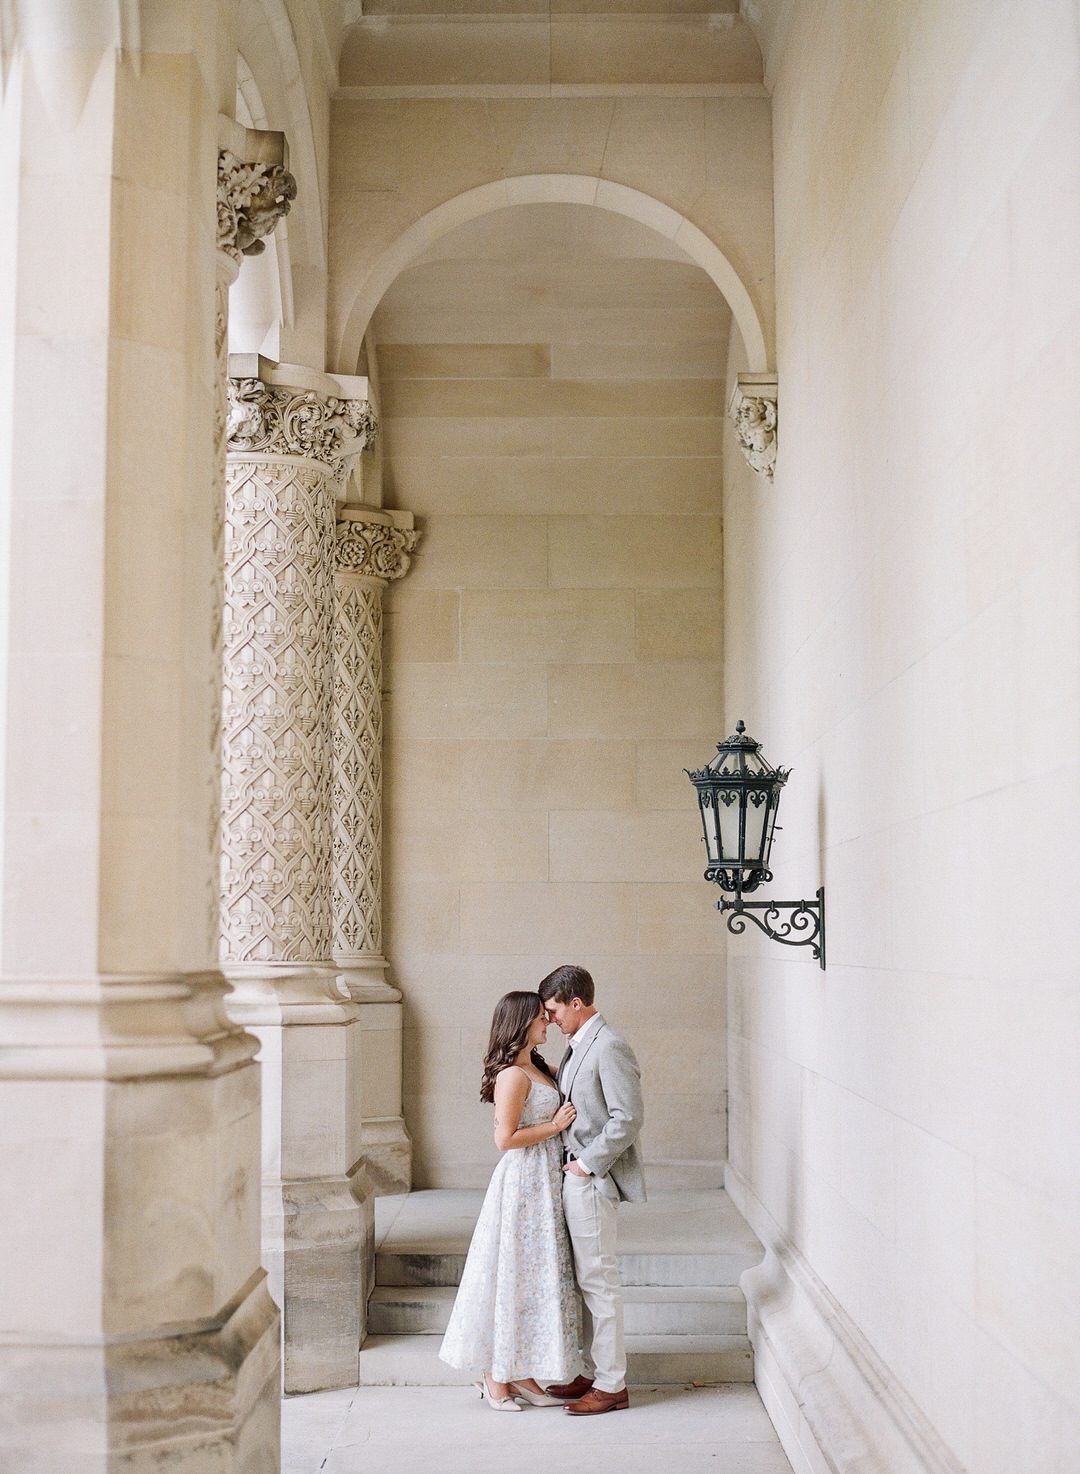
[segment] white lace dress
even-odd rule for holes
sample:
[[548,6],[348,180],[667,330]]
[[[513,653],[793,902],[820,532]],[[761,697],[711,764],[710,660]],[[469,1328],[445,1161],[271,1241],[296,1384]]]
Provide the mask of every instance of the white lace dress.
[[[570,1382],[582,1369],[580,1302],[574,1276],[572,1255],[563,1212],[560,1137],[556,1137],[528,1147],[505,1150],[494,1170],[474,1232],[459,1288],[439,1354],[451,1367],[478,1375],[485,1370],[499,1382],[535,1377],[541,1384]],[[560,1103],[556,1086],[532,1082],[518,1125],[523,1128],[551,1120]]]

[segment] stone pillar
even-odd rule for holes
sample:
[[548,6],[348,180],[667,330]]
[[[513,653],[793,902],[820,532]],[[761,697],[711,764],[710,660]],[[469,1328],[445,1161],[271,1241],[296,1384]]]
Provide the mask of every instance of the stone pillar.
[[373,1254],[373,1206],[348,1089],[359,1009],[338,985],[333,953],[331,890],[331,780],[335,508],[338,483],[375,428],[365,379],[337,377],[253,358],[230,359],[225,555],[221,954],[223,968],[235,989],[229,1012],[259,1035],[263,1070],[263,1254],[284,1319],[284,1383],[291,1392],[355,1385]]
[[336,569],[336,622],[334,634],[333,879],[334,956],[349,994],[362,1010],[358,1085],[364,1159],[377,1194],[408,1191],[411,1184],[411,1144],[402,1114],[402,1042],[401,993],[386,982],[387,963],[382,951],[382,596],[387,583],[405,575],[418,539],[410,514],[363,507],[343,509],[337,528]]
[[215,389],[213,303],[216,96],[209,90],[206,31],[179,6],[164,17],[134,8],[14,6],[4,33],[4,145],[0,165],[9,226],[0,229],[0,357],[15,376],[0,399],[0,580],[7,592],[0,636],[5,758],[0,767],[0,1144],[5,1209],[0,1218],[0,1468],[26,1474],[277,1470],[280,1384],[278,1316],[259,1263],[259,1082],[254,1039],[225,1013],[226,982],[216,965],[216,827],[207,823],[218,759],[212,694],[215,563],[213,523]]

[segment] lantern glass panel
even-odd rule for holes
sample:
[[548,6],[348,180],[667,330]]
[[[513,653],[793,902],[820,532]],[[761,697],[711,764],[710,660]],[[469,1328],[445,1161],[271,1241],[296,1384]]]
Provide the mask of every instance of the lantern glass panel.
[[729,864],[737,864],[740,860],[739,834],[741,802],[739,792],[734,789],[718,789],[716,801],[719,819],[721,858]]
[[745,858],[748,863],[763,863],[763,850],[766,831],[765,826],[770,806],[766,789],[748,791],[746,798]]
[[715,808],[715,796],[711,793],[702,794],[702,816],[705,840],[709,859],[713,861],[719,860],[718,837],[717,824]]

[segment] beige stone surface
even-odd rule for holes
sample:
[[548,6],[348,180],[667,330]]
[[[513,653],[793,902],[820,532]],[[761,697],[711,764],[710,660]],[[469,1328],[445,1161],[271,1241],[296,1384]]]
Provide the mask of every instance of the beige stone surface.
[[457,660],[460,642],[460,597],[456,590],[437,589],[418,593],[402,607],[395,607],[388,599],[384,603],[384,656],[389,663],[417,661],[432,663],[443,663]]
[[425,739],[436,729],[451,738],[494,738],[502,734],[515,739],[542,736],[548,723],[548,675],[545,668],[524,664],[427,664],[414,662],[401,665],[388,676],[394,684],[388,693],[385,712],[386,731],[391,742],[398,738]]
[[[628,434],[621,446],[617,431],[608,439],[596,427],[610,421],[590,418],[581,424],[587,437],[580,445],[560,433],[560,451],[547,454],[554,441],[555,421],[549,435],[534,437],[534,451],[518,454],[485,450],[475,455],[451,453],[457,437],[446,440],[443,454],[413,454],[407,450],[393,457],[391,475],[394,499],[422,514],[525,514],[534,515],[654,513],[660,504],[672,515],[710,515],[719,495],[718,462],[704,453],[695,455],[687,444],[672,443],[669,454],[634,454],[635,448],[648,449],[639,436]],[[592,463],[585,478],[578,475],[578,460],[587,454]]]
[[[508,211],[453,231],[395,285],[379,310],[377,354],[386,418],[388,496],[420,516],[425,538],[411,574],[388,594],[385,864],[389,878],[388,943],[406,1003],[405,1091],[419,1183],[483,1182],[493,1161],[489,1118],[476,1112],[473,1090],[494,1001],[511,987],[532,987],[558,962],[574,958],[594,967],[602,1006],[645,1052],[647,1100],[659,1113],[645,1147],[670,1172],[688,1175],[724,1152],[724,1072],[696,1062],[722,1056],[723,1009],[718,994],[720,932],[703,883],[696,809],[682,767],[706,757],[719,734],[722,638],[719,455],[727,318],[714,287],[673,248],[639,227],[561,204]],[[555,104],[514,100],[493,107],[517,157],[554,125]],[[674,1123],[687,1112],[688,1078],[701,1093],[702,1125],[690,1142],[674,1145]],[[584,141],[611,103],[572,108],[561,125]],[[461,1107],[461,1131],[447,1130],[432,1102],[440,1098]],[[641,137],[665,115],[659,104],[636,115]],[[703,130],[700,103],[673,111]],[[649,1018],[663,996],[664,1028]]]
[[593,587],[652,588],[715,587],[720,563],[720,523],[717,517],[697,519],[651,516],[628,519],[567,517],[552,526],[549,535],[550,580],[555,587],[578,588],[590,582]]
[[602,663],[632,659],[634,644],[634,597],[627,591],[574,587],[539,590],[496,592],[467,592],[462,599],[461,659],[469,662],[517,661]]
[[[1061,1230],[1077,1203],[1064,1158],[1076,1153],[1075,1091],[1054,1042],[1075,1032],[1076,970],[1070,949],[1037,911],[1003,906],[1002,855],[1037,852],[1052,889],[1077,870],[1077,501],[1069,470],[1077,429],[1064,407],[1075,390],[1078,296],[1073,262],[1080,244],[1076,191],[1055,182],[1076,176],[1078,46],[1070,8],[1054,0],[1017,33],[1007,6],[899,7],[873,18],[859,7],[796,6],[772,59],[778,298],[806,309],[781,313],[781,443],[774,486],[762,497],[732,451],[725,461],[727,713],[742,714],[772,761],[792,765],[773,858],[778,893],[800,896],[825,881],[830,909],[827,975],[755,938],[732,944],[730,1154],[740,1181],[842,1308],[836,1337],[802,1297],[798,1271],[762,1286],[761,1313],[780,1354],[814,1343],[815,1364],[769,1365],[771,1384],[791,1389],[769,1406],[791,1447],[811,1429],[823,1442],[838,1407],[862,1406],[873,1467],[919,1471],[901,1413],[879,1403],[880,1373],[861,1361],[845,1370],[834,1348],[861,1335],[913,1400],[917,1427],[942,1440],[958,1466],[999,1474],[1019,1464],[1047,1474],[1079,1438],[1072,1314],[1080,1282]],[[1015,713],[1039,727],[1038,754],[1017,763]],[[1052,384],[1033,393],[1031,375],[1050,352],[1062,365]],[[957,395],[962,416],[947,429],[939,407]],[[938,763],[920,745],[931,730],[945,745]],[[1046,809],[1031,800],[1040,780],[1057,794]],[[782,1336],[766,1305],[790,1305]],[[1038,485],[1039,515],[1025,511],[1026,493]],[[812,1387],[824,1359],[835,1372]]]
[[525,742],[501,740],[467,742],[462,749],[460,775],[460,806],[466,810],[509,810],[517,816],[529,811],[551,813],[561,809],[590,809],[595,806],[598,792],[603,792],[608,810],[630,807],[633,802],[635,767],[634,744],[624,741],[544,739]]
[[550,732],[557,737],[580,737],[616,738],[629,731],[642,738],[685,736],[708,741],[716,726],[720,692],[720,672],[716,666],[706,662],[664,663],[553,667],[549,679]]
[[[409,588],[534,588],[545,583],[548,556],[546,528],[533,518],[458,516],[429,522],[425,527],[424,550],[410,574]],[[509,545],[515,549],[516,557],[506,559],[505,550]]]
[[636,652],[638,659],[644,661],[721,659],[723,651],[723,608],[721,592],[715,588],[699,589],[637,590],[636,595],[635,620]]
[[551,875],[553,880],[602,881],[629,879],[644,881],[675,881],[694,878],[699,842],[697,814],[686,804],[683,812],[611,813],[600,811],[561,812],[550,816]]

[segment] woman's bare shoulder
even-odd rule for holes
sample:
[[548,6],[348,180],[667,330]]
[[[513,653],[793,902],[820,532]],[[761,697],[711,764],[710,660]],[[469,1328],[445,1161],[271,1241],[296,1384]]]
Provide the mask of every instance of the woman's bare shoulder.
[[532,1079],[527,1070],[520,1066],[511,1064],[507,1066],[498,1073],[495,1082],[495,1093],[521,1092],[526,1094],[531,1087]]

